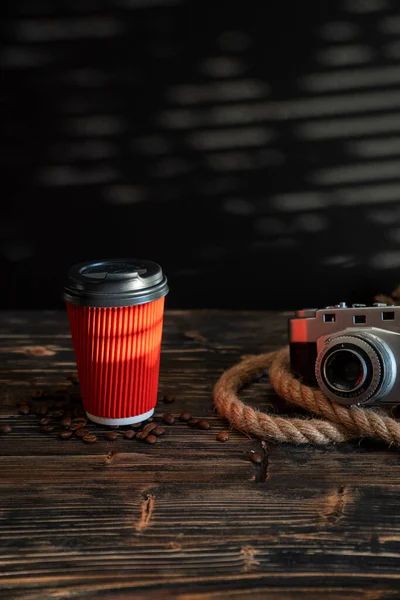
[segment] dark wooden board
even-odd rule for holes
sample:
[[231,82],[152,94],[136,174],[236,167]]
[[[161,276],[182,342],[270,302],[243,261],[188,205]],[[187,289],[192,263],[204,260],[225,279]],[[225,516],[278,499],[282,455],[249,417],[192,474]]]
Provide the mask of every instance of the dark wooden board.
[[[400,597],[400,457],[398,451],[367,440],[324,448],[266,444],[234,431],[226,444],[215,441],[216,432],[230,428],[213,410],[211,392],[219,375],[244,355],[267,351],[285,344],[287,315],[281,313],[198,311],[173,311],[166,314],[159,393],[172,392],[177,398],[173,405],[158,404],[157,415],[170,411],[177,415],[184,409],[209,420],[211,431],[196,431],[179,422],[170,427],[155,447],[121,439],[111,443],[101,436],[94,446],[86,446],[78,440],[59,441],[54,434],[39,433],[36,415],[18,416],[14,405],[35,388],[52,390],[64,384],[75,364],[65,313],[3,313],[0,317],[0,422],[13,424],[13,433],[0,438],[0,598],[35,600],[78,598],[132,599],[177,598],[181,600],[273,598],[302,600],[328,598],[381,600]],[[249,402],[274,412],[295,412],[275,397],[266,378],[242,394]],[[256,466],[248,460],[252,449],[262,453],[263,462]]]

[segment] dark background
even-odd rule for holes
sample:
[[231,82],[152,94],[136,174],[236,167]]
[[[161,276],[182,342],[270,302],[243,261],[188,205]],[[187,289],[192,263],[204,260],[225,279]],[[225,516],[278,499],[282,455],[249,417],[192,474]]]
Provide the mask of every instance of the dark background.
[[390,292],[400,281],[400,4],[394,0],[372,0],[249,2],[196,2],[144,0],[15,0],[2,4],[0,63],[2,120],[1,159],[3,168],[0,225],[0,266],[2,278],[0,308],[61,308],[63,280],[69,264],[90,258],[129,256],[151,259],[161,264],[170,281],[169,307],[286,308],[331,304],[339,301],[370,302],[377,292]]

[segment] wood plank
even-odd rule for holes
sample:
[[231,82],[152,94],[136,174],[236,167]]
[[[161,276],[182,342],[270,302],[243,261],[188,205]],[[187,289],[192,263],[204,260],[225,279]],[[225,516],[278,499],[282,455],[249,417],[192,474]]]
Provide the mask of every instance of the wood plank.
[[[172,425],[154,448],[133,440],[104,441],[100,433],[98,443],[87,447],[78,440],[59,441],[54,434],[44,435],[38,431],[37,417],[16,415],[14,403],[33,388],[55,389],[75,366],[65,313],[0,314],[0,419],[12,423],[14,432],[0,439],[0,598],[32,600],[87,598],[212,600],[260,598],[312,600],[317,598],[381,600],[400,597],[400,519],[398,512],[400,469],[397,450],[366,441],[321,448],[269,444],[265,447],[237,431],[223,445],[215,440],[215,433],[228,425],[214,413],[210,393],[220,373],[240,359],[240,355],[267,351],[285,343],[287,314],[207,311],[173,311],[166,314],[159,395],[166,391],[177,394],[174,405],[159,404],[156,413],[189,411],[210,421],[211,431],[195,431],[180,422]],[[243,393],[248,402],[275,413],[302,414],[277,400],[267,380],[262,380]],[[252,449],[262,453],[264,462],[257,466],[248,461]]]

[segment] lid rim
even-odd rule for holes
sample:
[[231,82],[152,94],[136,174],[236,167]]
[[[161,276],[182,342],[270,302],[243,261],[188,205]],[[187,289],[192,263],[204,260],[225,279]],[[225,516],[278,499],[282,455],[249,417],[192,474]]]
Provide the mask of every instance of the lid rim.
[[[65,301],[80,306],[101,307],[118,307],[139,305],[156,300],[166,295],[169,291],[167,279],[160,266],[155,262],[130,258],[115,258],[111,259],[100,259],[81,262],[73,265],[69,268],[66,282],[64,286],[63,297]],[[96,268],[99,273],[99,279],[96,278]],[[86,276],[86,271],[91,274]],[[131,274],[129,270],[132,266]]]
[[75,294],[69,289],[65,288],[64,291],[63,297],[65,301],[78,306],[98,307],[99,308],[133,306],[148,303],[166,296],[169,292],[169,288],[165,279],[165,284],[161,289],[155,290],[157,289],[150,290],[146,293],[140,295],[129,293],[124,297],[120,294],[89,294],[81,293]]

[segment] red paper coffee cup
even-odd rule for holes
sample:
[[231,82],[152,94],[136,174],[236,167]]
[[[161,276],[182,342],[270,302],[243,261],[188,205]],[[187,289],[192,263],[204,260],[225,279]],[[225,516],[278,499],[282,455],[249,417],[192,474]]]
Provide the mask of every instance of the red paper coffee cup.
[[160,266],[150,261],[127,259],[113,259],[83,262],[71,267],[64,290],[83,402],[88,418],[95,422],[108,425],[125,425],[139,422],[149,418],[153,414],[157,399],[160,357],[164,309],[164,298],[168,291],[167,280]]

